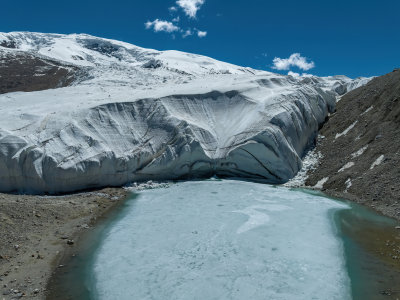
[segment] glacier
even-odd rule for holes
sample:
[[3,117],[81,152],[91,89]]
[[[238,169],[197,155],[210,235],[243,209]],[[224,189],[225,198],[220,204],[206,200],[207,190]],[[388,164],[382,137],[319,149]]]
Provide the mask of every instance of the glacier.
[[338,96],[367,83],[369,78],[352,79],[342,76],[316,77],[292,77],[221,62],[204,56],[175,51],[159,51],[141,48],[127,43],[81,34],[66,35],[23,32],[0,33],[0,62],[5,65],[10,55],[29,55],[56,61],[67,68],[77,70],[73,83],[66,87],[30,92],[13,92],[0,95],[0,192],[16,191],[30,193],[61,193],[107,186],[120,186],[133,181],[183,179],[209,177],[215,175],[223,177],[241,177],[272,183],[285,183],[301,169],[301,159],[307,150],[315,141],[319,128],[334,109]]

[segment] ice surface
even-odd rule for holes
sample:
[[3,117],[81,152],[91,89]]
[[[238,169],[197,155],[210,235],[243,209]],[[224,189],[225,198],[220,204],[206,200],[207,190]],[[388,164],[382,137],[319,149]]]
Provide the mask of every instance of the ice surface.
[[0,40],[15,43],[16,49],[0,47],[0,54],[24,53],[52,59],[80,70],[73,85],[69,87],[28,93],[17,92],[0,95],[0,191],[17,191],[33,193],[57,193],[104,186],[117,186],[136,181],[207,177],[212,175],[243,177],[275,183],[285,183],[300,170],[302,155],[314,142],[319,126],[334,108],[336,96],[370,80],[365,78],[351,79],[344,76],[295,78],[225,63],[204,56],[174,51],[159,51],[141,48],[127,43],[80,34],[65,35],[22,32],[0,33]]
[[122,216],[112,224],[95,256],[92,287],[98,299],[283,299],[350,299],[349,279],[346,270],[341,241],[336,237],[330,213],[331,209],[344,209],[344,205],[329,199],[283,188],[247,182],[214,180],[210,181],[177,183],[168,188],[142,191],[136,199],[129,201]]

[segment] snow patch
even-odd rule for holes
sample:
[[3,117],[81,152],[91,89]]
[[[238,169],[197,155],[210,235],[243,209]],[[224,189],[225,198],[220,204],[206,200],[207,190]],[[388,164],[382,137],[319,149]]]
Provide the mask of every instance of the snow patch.
[[356,164],[353,162],[349,162],[347,163],[346,163],[343,167],[338,170],[338,173],[343,171],[354,166]]
[[372,164],[370,168],[371,170],[375,167],[379,165],[383,162],[384,158],[384,155],[382,155],[378,157]]
[[314,188],[318,189],[322,189],[324,184],[329,180],[329,177],[326,177],[318,181],[314,187]]
[[361,156],[367,149],[368,147],[368,143],[367,145],[363,147],[357,151],[351,154],[351,157],[354,158]]
[[349,127],[345,129],[342,133],[336,134],[335,139],[336,139],[347,134],[351,129],[353,129],[358,122],[359,121],[356,121],[352,123]]
[[370,106],[369,108],[364,111],[361,115],[361,116],[367,113],[373,109],[373,106]]
[[352,185],[351,179],[349,178],[348,178],[345,183],[346,184],[346,188],[345,192],[349,191],[348,190]]

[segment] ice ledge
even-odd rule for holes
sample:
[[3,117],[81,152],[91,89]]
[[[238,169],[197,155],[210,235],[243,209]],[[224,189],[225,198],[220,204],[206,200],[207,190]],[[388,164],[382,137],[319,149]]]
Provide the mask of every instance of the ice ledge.
[[283,183],[293,177],[301,167],[301,157],[304,151],[315,138],[319,125],[334,106],[335,96],[317,89],[305,89],[278,96],[274,101],[274,105],[253,101],[239,91],[216,92],[192,95],[177,95],[155,99],[144,99],[132,102],[110,103],[87,109],[74,115],[74,120],[59,121],[56,115],[47,117],[36,130],[25,136],[18,136],[15,131],[0,131],[0,190],[4,192],[17,191],[33,193],[58,193],[105,186],[119,186],[131,181],[162,180],[208,177],[214,175],[226,177],[244,177],[274,183]]

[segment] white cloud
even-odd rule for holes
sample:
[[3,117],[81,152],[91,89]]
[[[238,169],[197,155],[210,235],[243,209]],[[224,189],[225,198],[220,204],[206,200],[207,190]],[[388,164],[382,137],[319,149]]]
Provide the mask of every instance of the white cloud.
[[182,38],[185,38],[189,36],[196,35],[200,38],[203,38],[207,36],[207,31],[202,31],[195,28],[180,28],[179,24],[181,20],[179,16],[176,15],[176,11],[180,8],[182,8],[186,15],[192,18],[196,18],[197,12],[205,2],[205,0],[176,0],[176,6],[172,6],[168,8],[171,14],[172,21],[156,19],[153,21],[148,21],[144,24],[146,29],[151,29],[155,32],[166,32],[171,34],[171,35],[175,40],[175,33],[181,34]]
[[198,37],[201,38],[205,37],[207,34],[207,32],[206,31],[202,31],[198,30],[197,33]]
[[181,30],[180,29],[180,28],[172,23],[172,22],[165,21],[157,19],[151,22],[149,21],[145,23],[146,30],[147,29],[153,29],[155,33],[156,32],[162,32],[162,31],[170,33]]
[[308,73],[304,73],[300,74],[295,72],[289,71],[287,75],[292,76],[297,78],[300,77],[304,78],[307,77],[313,77],[314,75]]
[[203,4],[204,4],[205,0],[180,0],[176,1],[176,4],[184,10],[185,14],[191,18],[195,18],[198,10],[200,9]]
[[185,37],[189,36],[193,35],[193,33],[191,29],[187,29],[182,35],[183,38],[187,38]]
[[288,74],[290,76],[296,77],[300,77],[300,74],[295,72],[289,71]]
[[294,53],[288,58],[284,59],[276,57],[273,60],[273,69],[282,70],[288,70],[292,66],[298,67],[298,68],[306,71],[315,67],[315,65],[313,61],[309,62],[307,62],[307,58],[301,56],[300,53]]

